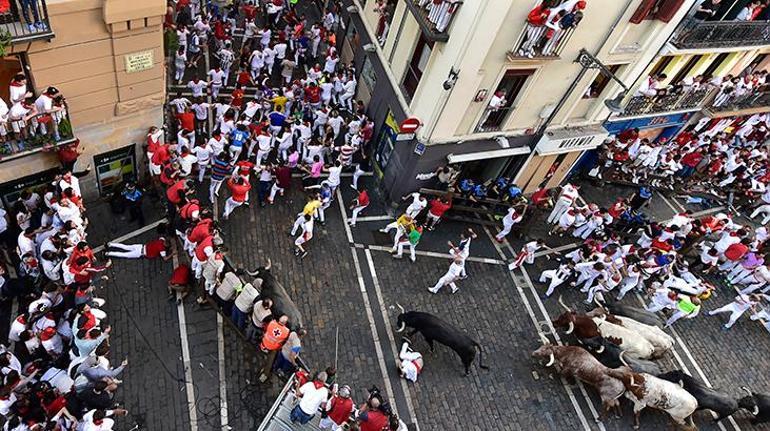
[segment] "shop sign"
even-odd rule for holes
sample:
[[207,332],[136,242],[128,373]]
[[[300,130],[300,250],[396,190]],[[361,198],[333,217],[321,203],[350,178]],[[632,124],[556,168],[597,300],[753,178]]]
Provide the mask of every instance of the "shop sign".
[[107,196],[128,181],[135,181],[137,177],[137,173],[135,149],[134,144],[94,156],[94,165],[96,169],[96,175],[99,192],[101,196]]
[[4,206],[8,209],[12,208],[13,203],[17,201],[22,191],[27,190],[35,191],[41,188],[45,185],[51,183],[60,172],[60,168],[54,168],[26,176],[16,180],[7,182],[0,186],[0,197]]

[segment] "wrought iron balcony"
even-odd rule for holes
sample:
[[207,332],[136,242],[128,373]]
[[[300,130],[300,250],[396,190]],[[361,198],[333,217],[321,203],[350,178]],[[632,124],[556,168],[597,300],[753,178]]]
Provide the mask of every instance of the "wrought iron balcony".
[[770,21],[699,21],[691,19],[683,23],[670,42],[679,49],[693,49],[718,48],[770,45]]
[[501,130],[510,112],[515,108],[512,105],[511,107],[495,108],[486,108],[475,130],[475,133],[479,133],[497,131]]
[[404,0],[407,7],[415,17],[423,33],[427,39],[437,42],[446,42],[449,38],[448,30],[463,1],[459,0],[439,0],[438,2],[433,0]]
[[708,87],[704,87],[698,89],[679,92],[671,92],[663,95],[651,97],[645,96],[636,96],[632,97],[619,117],[626,117],[673,112],[697,111],[714,93],[715,89]]
[[[16,120],[10,119],[5,123],[0,123],[0,128],[4,128],[8,132],[0,140],[0,163],[40,152],[46,152],[55,151],[57,147],[72,143],[76,140],[68,114],[65,109],[63,117],[57,119],[48,114],[39,114],[26,120]],[[55,123],[55,129],[50,126]]]
[[711,112],[730,112],[747,110],[752,109],[767,109],[770,105],[770,89],[766,86],[759,91],[740,94],[727,94],[721,93],[716,96],[708,108]]
[[45,0],[10,0],[4,11],[2,5],[0,5],[0,46],[7,46],[14,43],[22,43],[40,39],[50,39],[55,37],[51,27]]
[[528,23],[526,27],[508,55],[509,60],[534,59],[557,59],[569,41],[574,31],[574,27],[563,29],[554,30],[545,26],[534,26]]

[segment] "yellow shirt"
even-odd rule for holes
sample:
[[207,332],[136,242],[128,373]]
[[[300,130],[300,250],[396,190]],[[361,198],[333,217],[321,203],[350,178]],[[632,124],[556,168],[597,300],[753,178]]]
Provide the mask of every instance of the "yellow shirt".
[[406,229],[406,227],[413,224],[414,223],[412,219],[405,214],[404,214],[397,219],[398,226],[399,225]]
[[286,104],[288,100],[287,97],[283,96],[284,95],[280,95],[275,97],[271,100],[275,106],[275,110],[278,111],[283,112]]
[[303,214],[306,215],[313,215],[317,209],[321,207],[321,201],[319,200],[310,200],[305,206],[303,210]]

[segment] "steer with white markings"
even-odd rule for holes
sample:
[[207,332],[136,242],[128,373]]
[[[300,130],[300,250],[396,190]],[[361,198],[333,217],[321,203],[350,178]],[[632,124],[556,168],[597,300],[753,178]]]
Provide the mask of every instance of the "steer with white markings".
[[619,339],[621,342],[620,346],[626,353],[629,356],[640,359],[649,359],[653,356],[655,349],[652,343],[642,336],[634,331],[619,325],[608,322],[604,317],[597,317],[592,318],[598,327],[599,331],[604,338],[611,337]]
[[641,336],[651,343],[654,347],[653,358],[660,358],[673,349],[674,341],[673,337],[667,334],[661,329],[656,326],[648,325],[642,323],[628,317],[620,316],[608,313],[606,309],[599,307],[586,314],[592,317],[606,317],[606,321],[621,326],[630,330]]
[[691,376],[680,370],[675,370],[670,372],[659,374],[658,377],[671,382],[677,383],[681,386],[696,398],[698,402],[698,410],[706,409],[711,410],[719,415],[715,420],[715,423],[735,413],[739,408],[738,401],[728,394],[717,391],[701,383]]

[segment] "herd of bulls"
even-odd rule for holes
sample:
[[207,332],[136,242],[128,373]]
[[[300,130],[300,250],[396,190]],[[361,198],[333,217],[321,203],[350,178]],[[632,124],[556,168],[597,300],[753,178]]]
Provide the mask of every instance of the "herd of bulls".
[[603,417],[613,408],[620,414],[620,399],[623,395],[632,402],[635,416],[635,428],[639,428],[639,414],[646,406],[664,411],[680,426],[696,429],[691,415],[697,410],[710,410],[717,414],[716,421],[722,420],[742,408],[753,414],[752,423],[770,422],[770,395],[755,393],[745,387],[741,387],[748,395],[740,398],[712,389],[679,370],[662,374],[660,367],[650,359],[660,359],[673,349],[674,339],[662,330],[657,316],[643,310],[618,307],[607,309],[599,307],[585,314],[581,314],[569,309],[559,297],[559,303],[567,310],[552,321],[555,327],[576,338],[579,345],[554,345],[543,337],[543,345],[532,353],[533,357],[546,362],[546,367],[554,367],[559,374],[568,379],[578,379],[598,391],[603,407]]

